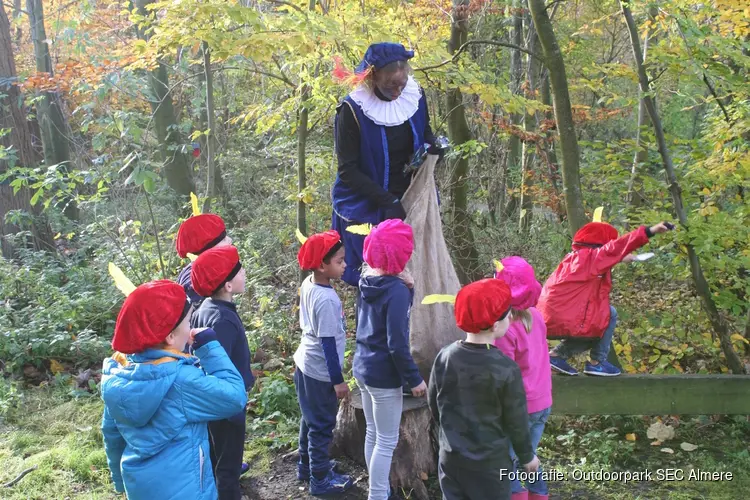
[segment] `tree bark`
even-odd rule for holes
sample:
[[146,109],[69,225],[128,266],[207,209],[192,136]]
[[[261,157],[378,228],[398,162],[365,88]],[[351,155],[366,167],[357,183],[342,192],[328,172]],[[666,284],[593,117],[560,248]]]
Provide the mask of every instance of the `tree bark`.
[[[467,198],[469,159],[463,156],[453,161],[450,180],[452,188],[451,205],[452,215],[453,245],[458,265],[456,270],[461,282],[466,283],[471,282],[479,270],[478,255],[471,227],[472,220],[468,210],[468,202]],[[459,145],[471,140],[471,135],[466,117],[462,95],[458,87],[447,90],[446,98],[447,108],[449,112],[447,119],[449,136],[452,143]],[[451,27],[451,38],[449,44],[449,49],[452,54],[468,39],[468,25],[466,20],[468,0],[455,0],[454,5],[454,21]]]
[[[524,140],[522,156],[521,207],[519,222],[519,229],[524,233],[528,233],[532,222],[533,214],[533,198],[532,194],[533,180],[533,167],[536,154],[536,145]],[[526,98],[531,100],[536,98],[540,65],[537,58],[527,55],[526,66],[527,70]],[[529,44],[528,49],[534,53],[538,44],[538,37],[531,22],[531,17],[527,11],[524,15],[524,21],[528,35]],[[527,112],[524,115],[524,129],[528,134],[535,130],[537,121],[535,115]]]
[[[13,18],[16,19],[22,16],[22,0],[13,0]],[[22,41],[23,34],[22,29],[20,24],[17,24],[15,34],[15,43],[20,50],[20,45]]]
[[[66,120],[62,110],[61,99],[58,92],[54,91],[40,92],[40,98],[37,105],[37,116],[41,130],[45,163],[47,167],[58,165],[58,169],[63,172],[69,171],[72,167],[70,159],[69,140],[68,136],[69,132]],[[37,71],[54,75],[54,69],[51,61],[45,28],[42,0],[27,0],[27,11],[30,22],[30,31],[33,44]],[[77,205],[73,199],[65,199],[64,215],[72,220],[78,220],[80,215]]]
[[[399,440],[393,454],[393,459],[390,471],[390,484],[394,487],[410,493],[406,497],[417,500],[429,500],[430,497],[422,478],[436,473],[438,444],[436,430],[427,402],[424,398],[404,398],[399,431]],[[365,466],[364,451],[364,444],[366,429],[366,424],[359,390],[354,390],[350,398],[340,404],[331,450],[333,456],[346,456]]]
[[[522,93],[523,74],[522,53],[517,49],[510,49],[510,74],[509,89],[514,96]],[[522,147],[520,138],[516,133],[511,133],[508,145],[508,153],[506,159],[506,172],[516,173],[521,172],[522,164]],[[521,0],[514,0],[512,6],[512,16],[511,43],[520,48],[523,43],[523,10]],[[519,113],[513,113],[510,117],[511,125],[515,131],[524,122],[524,115]],[[505,215],[510,219],[514,216],[515,208],[519,206],[519,199],[511,200],[503,209],[513,208],[513,211],[506,211]],[[513,190],[511,196],[513,198],[519,198]]]
[[210,213],[211,201],[217,194],[217,176],[215,159],[216,153],[216,124],[213,87],[213,74],[211,70],[210,48],[205,40],[202,44],[203,58],[206,92],[206,120],[208,128],[208,132],[206,140],[207,174],[206,196],[203,207],[203,213]]
[[560,139],[560,148],[562,156],[562,171],[563,189],[570,233],[572,235],[588,221],[584,210],[579,171],[579,149],[574,123],[563,56],[555,36],[552,24],[548,15],[544,0],[529,0],[529,6],[535,27],[542,49],[552,88],[555,118]]
[[[300,98],[300,107],[298,116],[297,133],[297,155],[298,195],[296,219],[297,227],[303,235],[307,235],[306,205],[302,196],[307,186],[306,175],[306,146],[309,132],[308,127],[309,110],[307,106],[307,102],[310,93],[310,89],[308,85],[303,85]],[[305,270],[300,269],[299,276],[299,281],[301,284],[308,274]]]
[[[635,152],[631,172],[631,176],[628,184],[627,201],[628,207],[631,209],[642,207],[644,201],[643,182],[641,173],[642,165],[648,160],[648,150],[643,146],[642,129],[650,124],[643,95],[643,91],[639,90],[639,99],[638,126],[636,134],[636,139]],[[649,46],[656,42],[655,30],[649,29],[644,37],[643,53],[644,63],[645,64],[648,53]],[[652,4],[649,8],[649,18],[653,21],[658,14],[658,7]]]
[[[307,186],[306,173],[306,147],[309,134],[309,111],[308,102],[311,91],[310,85],[303,84],[301,89],[300,98],[300,105],[298,113],[297,134],[297,166],[298,188],[298,196],[296,218],[297,227],[303,235],[307,235],[306,205],[302,196]],[[298,276],[298,280],[300,285],[310,272],[300,269]],[[309,0],[308,11],[315,11],[316,0]],[[316,77],[318,70],[316,69]]]
[[[170,90],[167,68],[163,61],[159,59],[157,68],[149,73],[148,79],[150,91],[149,102],[152,110],[154,127],[161,152],[161,157],[164,166],[163,175],[170,187],[180,195],[186,197],[195,190],[195,186],[188,156],[184,150],[185,141],[179,131]],[[154,0],[137,0],[136,4],[140,15],[150,17],[154,15],[145,8]],[[148,40],[147,36],[142,30],[138,29],[138,37],[143,40]]]
[[[15,164],[24,167],[33,167],[41,160],[32,145],[32,137],[23,104],[22,96],[15,82],[17,78],[9,20],[5,8],[0,7],[0,78],[5,82],[0,88],[0,128],[10,130],[0,138],[0,145],[15,152]],[[24,187],[14,194],[14,188],[10,186],[11,178],[0,183],[0,243],[3,257],[10,259],[15,256],[15,250],[11,242],[6,240],[6,236],[19,232],[24,228],[6,222],[6,214],[12,210],[20,210],[32,216],[30,231],[32,236],[25,246],[38,250],[54,250],[54,240],[49,226],[42,215],[39,206],[31,206],[32,191]],[[0,161],[0,174],[5,174],[10,165],[5,161]]]
[[[628,4],[621,0],[620,5],[629,31],[640,87],[648,114],[653,127],[673,201],[674,209],[681,225],[689,232],[687,213],[684,207],[680,187],[677,181],[671,156],[668,149],[662,124],[656,106],[655,100],[649,93],[651,89],[644,65],[637,28]],[[683,245],[687,248],[688,259],[695,287],[711,323],[713,330],[717,334],[729,368],[734,374],[744,374],[745,370],[741,360],[733,348],[728,327],[720,315],[713,300],[710,288],[705,278],[696,251],[688,237]]]

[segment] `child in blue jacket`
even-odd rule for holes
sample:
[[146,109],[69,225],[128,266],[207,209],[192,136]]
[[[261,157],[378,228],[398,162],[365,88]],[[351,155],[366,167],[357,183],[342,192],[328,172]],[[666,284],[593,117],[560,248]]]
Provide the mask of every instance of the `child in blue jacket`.
[[[124,493],[132,500],[160,498],[187,498],[203,500],[214,500],[218,497],[209,456],[207,422],[228,417],[242,410],[247,402],[243,381],[211,329],[191,330],[189,326],[190,307],[184,288],[166,279],[140,285],[127,297],[117,319],[112,345],[116,352],[113,356],[104,360],[101,385],[102,397],[105,404],[102,425],[105,449],[113,483],[117,492]],[[196,356],[184,354],[182,349],[186,343],[192,345]]]

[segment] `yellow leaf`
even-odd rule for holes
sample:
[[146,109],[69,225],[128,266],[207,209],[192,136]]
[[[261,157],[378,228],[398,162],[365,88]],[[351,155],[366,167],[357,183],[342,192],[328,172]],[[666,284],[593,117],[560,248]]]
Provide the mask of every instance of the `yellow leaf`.
[[295,228],[295,234],[300,244],[304,244],[307,240],[307,237],[304,236],[301,231],[297,228],[296,230]]
[[350,232],[350,233],[359,235],[366,236],[370,233],[372,229],[372,225],[368,223],[364,223],[366,224],[355,225],[347,227],[346,231]]
[[191,253],[187,253],[187,256],[191,262],[196,260],[199,257],[196,255]]
[[441,303],[446,303],[455,304],[456,296],[448,294],[432,294],[424,297],[421,303],[423,305],[429,305]]
[[631,433],[625,435],[625,439],[628,441],[636,441],[637,438],[636,435],[637,434]]
[[108,266],[109,273],[113,279],[117,288],[127,297],[131,293],[135,290],[136,287],[114,263],[110,262]]
[[739,341],[743,342],[747,344],[750,344],[750,343],[748,340],[738,333],[734,333],[736,334],[731,335],[730,339],[735,341]]
[[602,222],[603,208],[605,207],[601,206],[594,210],[593,218],[593,222]]
[[192,215],[195,216],[200,215],[201,213],[198,202],[198,198],[195,194],[191,192],[190,195],[191,202],[192,208]]
[[500,273],[504,268],[503,264],[499,261],[497,260],[493,260],[493,261],[495,268],[496,273]]
[[64,369],[63,365],[56,360],[52,359],[50,362],[50,371],[54,374],[52,375],[56,375],[61,372],[65,370]]

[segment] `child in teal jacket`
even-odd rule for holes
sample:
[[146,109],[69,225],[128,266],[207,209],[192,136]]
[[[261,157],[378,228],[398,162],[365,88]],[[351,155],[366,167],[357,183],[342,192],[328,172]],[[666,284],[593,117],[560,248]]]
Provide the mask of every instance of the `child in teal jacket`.
[[[184,288],[174,282],[163,280],[140,285],[126,300],[119,314],[112,344],[117,353],[104,360],[101,388],[105,406],[102,427],[107,458],[116,492],[126,492],[129,499],[176,498],[214,500],[218,497],[210,461],[207,422],[226,418],[242,410],[247,401],[243,380],[219,343],[212,329],[189,330],[190,308]],[[181,351],[186,343],[192,344],[195,356],[187,355]]]

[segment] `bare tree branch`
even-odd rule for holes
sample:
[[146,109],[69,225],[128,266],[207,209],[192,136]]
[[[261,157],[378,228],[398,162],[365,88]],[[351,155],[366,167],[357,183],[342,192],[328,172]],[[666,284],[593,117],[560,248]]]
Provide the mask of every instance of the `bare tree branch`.
[[531,56],[543,62],[545,61],[542,57],[535,53],[517,45],[505,42],[492,40],[470,40],[461,45],[451,58],[440,63],[432,66],[417,68],[414,70],[424,72],[442,67],[456,61],[463,51],[465,51],[470,45],[491,45],[514,49],[530,55]]

